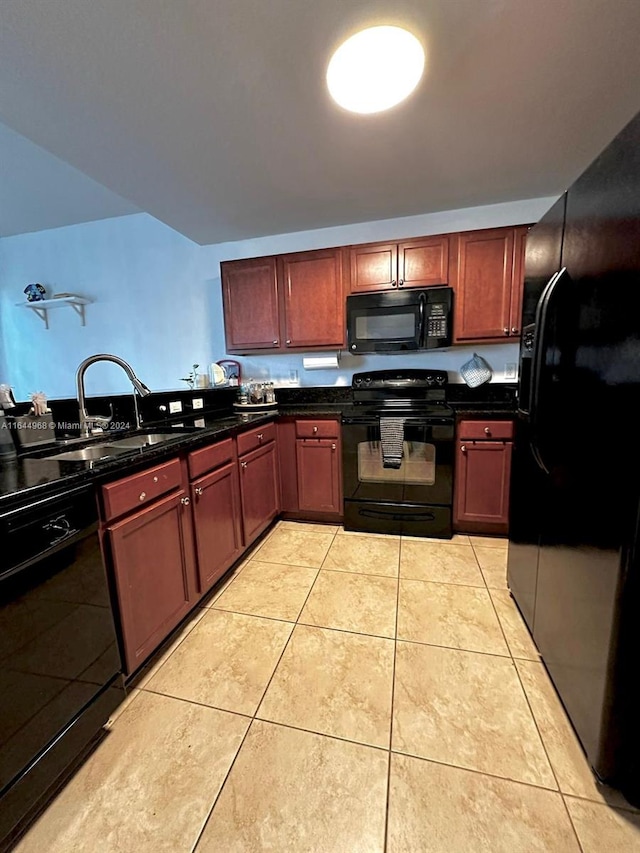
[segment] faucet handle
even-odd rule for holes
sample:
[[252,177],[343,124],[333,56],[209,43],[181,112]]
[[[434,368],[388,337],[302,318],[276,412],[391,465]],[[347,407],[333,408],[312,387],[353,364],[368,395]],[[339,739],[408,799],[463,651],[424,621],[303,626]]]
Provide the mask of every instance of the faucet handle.
[[100,415],[87,415],[87,421],[91,426],[90,430],[92,433],[97,432],[103,432],[108,425],[112,422],[114,414],[113,405],[112,403],[109,404],[110,412],[110,416]]

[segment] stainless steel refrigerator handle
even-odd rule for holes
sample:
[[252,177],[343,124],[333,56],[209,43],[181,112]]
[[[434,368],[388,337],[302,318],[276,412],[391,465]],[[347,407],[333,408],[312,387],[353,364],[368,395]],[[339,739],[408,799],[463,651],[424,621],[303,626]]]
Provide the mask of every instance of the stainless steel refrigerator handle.
[[544,357],[546,350],[549,306],[554,293],[560,281],[568,273],[565,266],[553,275],[547,284],[539,300],[536,310],[536,330],[532,358],[533,365],[532,374],[532,390],[529,415],[532,430],[531,439],[531,447],[537,463],[545,472],[549,473],[537,442],[537,430],[539,406],[540,384]]

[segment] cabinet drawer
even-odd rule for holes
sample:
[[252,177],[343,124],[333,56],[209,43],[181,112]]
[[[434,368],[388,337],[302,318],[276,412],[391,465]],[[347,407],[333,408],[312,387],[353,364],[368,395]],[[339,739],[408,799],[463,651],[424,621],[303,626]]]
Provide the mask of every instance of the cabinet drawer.
[[191,479],[198,477],[230,461],[233,457],[233,440],[229,438],[188,454],[188,460],[189,474]]
[[109,520],[150,503],[160,496],[181,486],[181,467],[178,458],[102,487],[102,491],[105,513],[105,520]]
[[274,423],[267,423],[246,432],[244,432],[237,436],[237,441],[238,455],[242,455],[275,440],[276,432]]
[[498,440],[509,440],[513,438],[513,422],[509,420],[462,420],[458,427],[458,437],[462,440],[485,440],[489,439]]
[[325,420],[296,420],[296,437],[301,438],[338,438],[339,425],[338,421],[329,419]]

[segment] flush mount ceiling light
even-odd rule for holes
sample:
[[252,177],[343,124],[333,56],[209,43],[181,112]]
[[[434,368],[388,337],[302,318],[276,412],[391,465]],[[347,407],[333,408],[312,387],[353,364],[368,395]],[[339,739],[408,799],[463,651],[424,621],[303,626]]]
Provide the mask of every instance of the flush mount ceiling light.
[[407,30],[394,26],[377,26],[360,31],[345,41],[334,53],[329,63],[326,76],[329,93],[338,104],[349,111],[366,114],[387,110],[404,100],[417,86],[423,74],[425,59],[423,47],[417,38]]

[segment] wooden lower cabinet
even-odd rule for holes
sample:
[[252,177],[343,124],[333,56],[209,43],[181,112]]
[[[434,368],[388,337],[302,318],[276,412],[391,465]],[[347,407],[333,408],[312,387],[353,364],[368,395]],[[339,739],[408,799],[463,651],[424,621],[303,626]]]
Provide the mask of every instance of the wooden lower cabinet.
[[506,534],[508,530],[509,485],[510,481],[512,446],[512,441],[478,441],[460,440],[458,443],[456,465],[454,526],[456,530],[463,532]]
[[193,586],[193,552],[190,529],[189,499],[185,490],[180,490],[111,525],[106,529],[115,580],[127,673],[131,674],[153,651],[186,614],[196,601]]
[[337,439],[298,439],[296,443],[298,502],[299,510],[332,513],[338,514],[341,510],[341,481],[340,446]]
[[279,512],[279,490],[276,443],[272,442],[240,457],[240,491],[245,545],[249,545],[271,522]]
[[243,546],[240,498],[237,465],[235,460],[196,480],[191,485],[192,509],[197,560],[198,582],[200,594],[206,592],[236,560],[242,554]]

